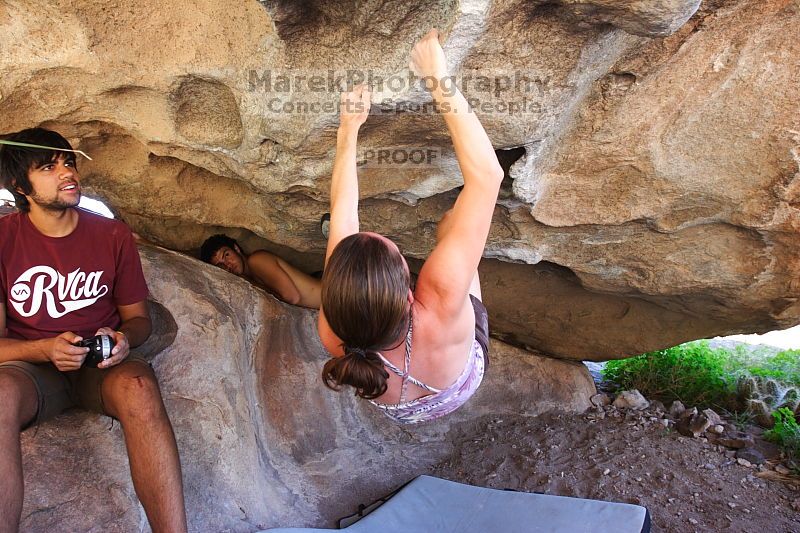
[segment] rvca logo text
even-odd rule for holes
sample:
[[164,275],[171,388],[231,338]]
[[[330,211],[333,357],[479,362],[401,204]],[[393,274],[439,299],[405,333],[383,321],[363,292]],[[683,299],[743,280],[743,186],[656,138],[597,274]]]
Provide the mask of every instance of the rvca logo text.
[[49,316],[55,319],[77,310],[90,306],[108,292],[108,285],[99,285],[103,270],[87,274],[77,269],[65,277],[49,266],[35,266],[25,271],[15,282],[10,291],[10,302],[14,309],[23,317],[29,317],[37,314],[44,304]]

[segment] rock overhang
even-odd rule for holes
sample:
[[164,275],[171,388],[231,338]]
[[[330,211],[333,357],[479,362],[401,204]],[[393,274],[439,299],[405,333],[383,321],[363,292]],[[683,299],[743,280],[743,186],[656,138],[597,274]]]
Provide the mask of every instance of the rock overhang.
[[[3,133],[39,124],[60,130],[96,158],[81,167],[88,190],[103,198],[144,237],[178,250],[193,250],[210,234],[225,231],[285,253],[309,270],[319,270],[324,243],[317,224],[326,210],[337,112],[287,113],[270,110],[270,98],[295,103],[336,102],[336,91],[279,92],[252,85],[252,76],[358,70],[386,76],[403,74],[412,42],[431,26],[441,27],[454,74],[474,77],[464,92],[487,107],[478,113],[497,149],[511,152],[504,188],[495,215],[483,268],[491,314],[502,317],[495,330],[504,338],[563,357],[602,359],[624,356],[702,336],[788,327],[800,321],[798,245],[798,44],[787,38],[799,15],[789,2],[732,2],[638,1],[621,8],[611,1],[563,2],[446,2],[388,7],[377,1],[353,19],[346,6],[314,1],[301,9],[288,2],[194,2],[157,8],[154,2],[112,5],[8,6],[0,22],[21,31],[4,33],[0,107]],[[370,118],[361,137],[362,148],[437,149],[437,163],[420,167],[362,167],[362,224],[394,238],[409,257],[423,259],[434,245],[435,224],[457,195],[460,178],[442,119],[434,115],[397,110],[397,104],[425,104],[425,93],[409,85],[387,96],[386,112]],[[40,28],[56,18],[70,31],[57,48]],[[538,106],[519,115],[498,111],[498,104],[527,99]],[[503,285],[521,288],[512,307],[501,295]],[[556,271],[564,286],[539,282]],[[475,80],[482,74],[496,83],[483,90]],[[167,30],[172,31],[169,47],[158,44]],[[500,76],[509,76],[508,89],[498,90]],[[592,337],[599,348],[586,348]]]

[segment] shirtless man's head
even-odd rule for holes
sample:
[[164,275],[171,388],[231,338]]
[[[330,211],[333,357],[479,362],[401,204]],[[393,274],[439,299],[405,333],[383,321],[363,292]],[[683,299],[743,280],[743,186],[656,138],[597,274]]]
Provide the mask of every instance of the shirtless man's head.
[[217,234],[207,239],[201,247],[200,256],[203,261],[224,269],[229,272],[236,275],[243,276],[247,269],[247,257],[241,249],[236,240],[222,234]]

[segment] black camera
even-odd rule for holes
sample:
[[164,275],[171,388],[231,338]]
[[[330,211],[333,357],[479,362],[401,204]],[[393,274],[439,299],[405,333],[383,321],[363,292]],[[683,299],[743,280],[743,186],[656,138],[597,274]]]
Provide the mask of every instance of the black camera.
[[97,335],[83,340],[75,344],[76,346],[89,348],[89,352],[87,353],[82,366],[97,368],[98,364],[110,358],[112,349],[115,345],[113,337],[108,335]]

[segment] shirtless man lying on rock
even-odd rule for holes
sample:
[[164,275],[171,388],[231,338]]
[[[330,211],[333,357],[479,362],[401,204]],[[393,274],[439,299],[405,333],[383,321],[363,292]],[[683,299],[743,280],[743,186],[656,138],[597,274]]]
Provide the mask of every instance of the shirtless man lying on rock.
[[280,258],[264,250],[258,250],[250,254],[244,253],[236,240],[218,233],[209,238],[202,244],[200,254],[202,260],[245,279],[269,292],[279,299],[287,303],[304,307],[318,309],[320,305],[321,281],[299,270]]

